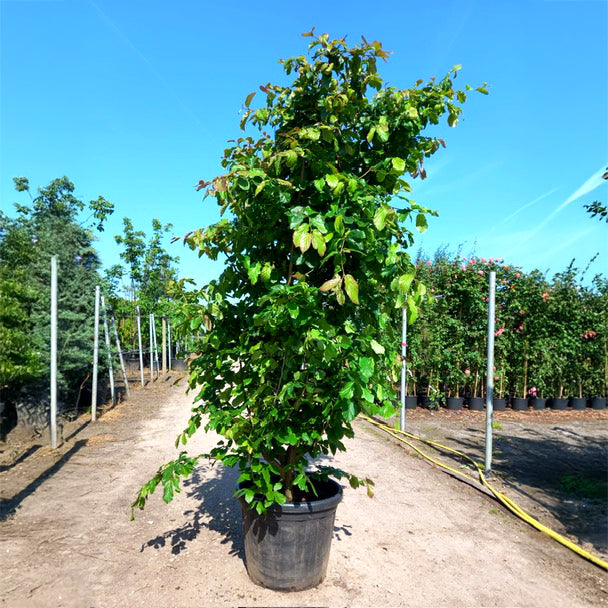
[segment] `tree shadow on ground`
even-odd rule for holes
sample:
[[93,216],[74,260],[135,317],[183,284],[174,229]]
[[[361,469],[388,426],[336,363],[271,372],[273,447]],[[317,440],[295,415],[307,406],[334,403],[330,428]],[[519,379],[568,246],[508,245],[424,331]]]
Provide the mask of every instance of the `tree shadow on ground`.
[[[230,555],[235,555],[245,562],[243,530],[241,510],[238,499],[234,497],[240,472],[236,469],[227,468],[220,464],[199,466],[190,478],[184,481],[183,485],[187,492],[188,497],[198,501],[199,505],[195,510],[184,511],[183,515],[190,518],[183,526],[168,531],[149,540],[141,548],[141,552],[150,547],[159,550],[170,544],[172,553],[177,555],[187,548],[188,543],[196,540],[203,528],[216,532],[221,536],[221,545],[230,544]],[[334,526],[334,537],[340,541],[343,536],[351,536],[350,525]]]
[[50,467],[31,482],[17,494],[10,498],[0,500],[0,521],[5,519],[15,512],[19,505],[48,479],[56,473],[81,449],[87,444],[87,440],[79,440]]
[[42,444],[37,444],[30,447],[19,456],[15,461],[8,465],[0,465],[0,473],[8,471],[12,469],[18,465],[32,455],[42,447]]
[[[558,426],[544,428],[543,433],[530,428],[514,432],[503,430],[494,434],[492,470],[504,485],[529,498],[543,507],[564,526],[566,533],[592,545],[599,552],[608,554],[608,447],[605,440]],[[466,436],[447,436],[446,441],[478,462],[482,461],[485,447],[485,435],[477,429],[470,428],[465,430]],[[462,463],[462,458],[442,452],[442,459]]]
[[170,544],[172,553],[177,554],[186,549],[188,544],[196,539],[204,528],[217,533],[221,536],[221,545],[230,544],[230,555],[235,555],[244,560],[244,546],[239,501],[234,497],[239,471],[218,464],[198,467],[190,478],[184,481],[183,485],[188,497],[198,501],[199,505],[195,510],[188,510],[183,514],[190,519],[183,526],[166,532],[150,540],[141,547],[142,551],[149,547],[160,549]]

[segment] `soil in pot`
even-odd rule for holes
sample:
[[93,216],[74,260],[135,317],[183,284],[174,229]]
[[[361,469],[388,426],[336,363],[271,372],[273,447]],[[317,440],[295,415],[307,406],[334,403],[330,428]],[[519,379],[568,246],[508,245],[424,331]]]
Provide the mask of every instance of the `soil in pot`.
[[550,402],[550,408],[553,410],[566,410],[567,408],[568,403],[568,399],[560,398],[552,398]]
[[507,408],[506,403],[506,399],[504,398],[494,398],[493,401],[493,409],[496,411],[505,411]]
[[485,399],[481,397],[471,397],[468,401],[468,406],[469,410],[478,411],[483,411],[485,404]]
[[513,397],[511,401],[513,411],[528,411],[528,402],[527,398],[521,398]]
[[606,397],[602,397],[594,396],[591,399],[591,408],[597,410],[601,410],[606,409]]
[[570,400],[570,406],[571,406],[573,410],[585,410],[587,405],[587,399],[585,398],[581,398],[571,397]]
[[239,498],[242,512],[246,563],[249,576],[253,582],[263,587],[283,591],[299,591],[314,587],[321,583],[325,577],[333,532],[336,509],[342,498],[342,489],[336,481],[314,481],[318,496],[302,494],[296,489],[294,502],[270,508],[266,514],[260,515],[249,507],[243,498]]
[[448,397],[447,400],[447,409],[452,410],[460,410],[463,408],[463,404],[464,400],[462,397]]
[[544,410],[546,406],[546,399],[538,397],[535,397],[530,400],[532,406],[534,410]]

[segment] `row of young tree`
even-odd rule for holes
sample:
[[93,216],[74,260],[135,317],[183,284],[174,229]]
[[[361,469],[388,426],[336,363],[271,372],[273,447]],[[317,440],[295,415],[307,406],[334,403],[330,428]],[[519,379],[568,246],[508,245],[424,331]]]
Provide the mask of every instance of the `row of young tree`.
[[599,274],[590,281],[584,281],[585,271],[577,269],[573,261],[566,269],[549,279],[540,271],[525,272],[502,259],[469,257],[449,253],[445,249],[437,252],[432,260],[420,254],[417,261],[417,274],[428,289],[428,298],[420,317],[408,329],[407,392],[436,398],[481,396],[485,393],[489,282],[489,271],[496,271],[495,369],[494,373],[495,395],[499,397],[563,397],[605,396],[608,391],[608,280]]
[[[23,390],[43,396],[48,393],[50,359],[50,262],[52,255],[58,255],[58,388],[60,402],[74,405],[91,375],[93,349],[95,286],[100,285],[109,307],[117,319],[124,348],[135,348],[136,330],[134,325],[137,305],[142,313],[142,335],[149,334],[148,313],[154,312],[158,321],[170,310],[169,282],[176,278],[177,259],[166,251],[162,241],[172,227],[152,219],[152,232],[149,238],[126,217],[123,221],[123,233],[115,236],[125,266],[116,265],[102,274],[100,257],[95,248],[96,232],[103,231],[107,217],[114,212],[114,206],[102,197],[86,204],[75,195],[75,185],[66,177],[56,179],[32,194],[27,177],[14,178],[16,190],[29,198],[28,204],[15,204],[16,212],[12,217],[0,211],[0,386],[2,403],[16,400]],[[100,356],[99,362],[103,372],[106,359]]]

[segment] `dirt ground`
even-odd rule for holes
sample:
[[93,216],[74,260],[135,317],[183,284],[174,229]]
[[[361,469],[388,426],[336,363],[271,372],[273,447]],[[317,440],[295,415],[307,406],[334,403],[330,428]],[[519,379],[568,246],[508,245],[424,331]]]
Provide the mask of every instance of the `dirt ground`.
[[[357,436],[335,460],[336,465],[376,481],[376,496],[371,500],[363,490],[346,489],[337,513],[327,579],[315,589],[288,595],[256,587],[246,576],[239,506],[233,496],[237,472],[203,463],[170,506],[155,495],[133,523],[129,521],[130,505],[138,489],[162,463],[176,455],[173,442],[188,418],[191,396],[186,395],[184,375],[174,373],[150,386],[132,390],[131,399],[104,411],[95,424],[83,416],[64,427],[64,444],[55,452],[41,440],[16,435],[0,446],[0,607],[239,607],[298,607],[501,606],[550,607],[608,606],[608,578],[607,573],[516,518],[487,494],[429,464],[411,450],[363,421],[356,421]],[[533,516],[600,557],[608,559],[608,536],[606,498],[608,412],[549,412],[495,414],[494,484]],[[484,413],[408,411],[406,431],[452,446],[483,462]],[[194,454],[209,449],[218,438],[201,434],[189,447]],[[444,455],[440,459],[459,468],[462,463]]]

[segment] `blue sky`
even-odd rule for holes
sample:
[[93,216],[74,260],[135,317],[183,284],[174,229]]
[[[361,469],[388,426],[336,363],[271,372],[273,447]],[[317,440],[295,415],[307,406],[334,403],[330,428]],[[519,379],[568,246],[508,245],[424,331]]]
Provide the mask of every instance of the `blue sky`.
[[[101,195],[115,204],[116,210],[97,244],[105,267],[120,261],[112,236],[120,232],[124,215],[149,234],[153,217],[173,223],[176,236],[212,223],[218,218],[213,199],[202,200],[194,185],[221,173],[220,159],[228,140],[239,136],[239,115],[246,95],[267,82],[287,83],[277,60],[305,53],[309,41],[299,35],[313,26],[337,38],[380,40],[393,55],[379,70],[394,87],[407,88],[419,78],[442,77],[455,63],[463,65],[456,84],[489,85],[490,96],[470,95],[458,127],[434,129],[448,144],[427,165],[428,180],[413,182],[413,200],[440,212],[416,243],[431,253],[443,244],[485,257],[501,257],[528,270],[561,271],[574,256],[581,267],[600,252],[590,271],[608,274],[608,225],[590,217],[581,206],[594,200],[608,201],[608,183],[600,178],[608,163],[608,3],[604,0],[455,0],[360,2],[246,2],[71,0],[0,0],[0,207],[7,212],[19,197],[13,189],[12,176],[27,176],[34,187],[66,174],[75,184],[78,195],[87,201]],[[222,269],[175,244],[169,249],[181,258],[181,274],[205,283]]]

